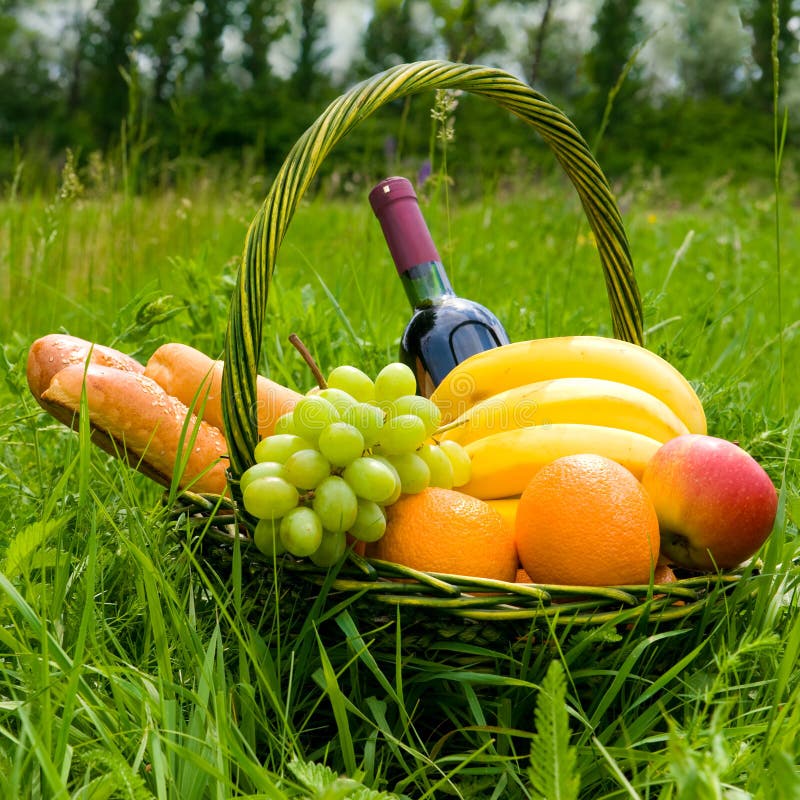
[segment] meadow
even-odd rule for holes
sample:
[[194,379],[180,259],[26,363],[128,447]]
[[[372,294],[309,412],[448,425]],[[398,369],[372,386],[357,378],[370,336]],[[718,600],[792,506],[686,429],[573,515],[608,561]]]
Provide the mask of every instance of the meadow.
[[[5,524],[0,543],[0,796],[11,798],[530,798],[797,798],[800,791],[800,541],[800,279],[795,176],[787,175],[778,198],[769,176],[711,175],[689,199],[655,174],[634,173],[616,184],[644,303],[647,346],[665,356],[693,382],[706,408],[710,433],[735,440],[760,460],[780,491],[779,520],[755,570],[698,614],[670,623],[592,626],[486,626],[467,642],[447,617],[381,616],[323,590],[311,605],[243,564],[208,560],[192,547],[162,504],[162,490],[42,413],[26,387],[24,358],[32,340],[59,330],[118,347],[143,360],[163,341],[184,341],[214,356],[222,352],[229,302],[247,227],[268,186],[264,177],[202,171],[178,187],[138,195],[68,170],[57,192],[25,195],[9,187],[0,203],[0,353],[0,506]],[[593,240],[571,185],[556,175],[501,181],[468,200],[434,191],[424,209],[457,291],[494,309],[514,340],[564,334],[611,333],[607,299]],[[372,373],[394,356],[409,309],[365,197],[371,182],[356,175],[335,196],[323,186],[299,207],[281,251],[269,302],[261,372],[304,391],[314,380],[287,338],[297,332],[323,369],[350,362]]]

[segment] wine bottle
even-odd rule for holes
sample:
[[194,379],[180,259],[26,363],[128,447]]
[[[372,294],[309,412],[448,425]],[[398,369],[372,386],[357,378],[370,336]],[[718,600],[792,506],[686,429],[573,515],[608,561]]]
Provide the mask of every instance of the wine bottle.
[[404,177],[390,177],[380,182],[369,194],[370,204],[379,221],[406,294],[414,312],[401,337],[399,358],[415,372],[419,394],[429,396],[455,365],[475,354],[510,342],[506,331],[493,313],[478,303],[455,294],[423,216],[412,184]]

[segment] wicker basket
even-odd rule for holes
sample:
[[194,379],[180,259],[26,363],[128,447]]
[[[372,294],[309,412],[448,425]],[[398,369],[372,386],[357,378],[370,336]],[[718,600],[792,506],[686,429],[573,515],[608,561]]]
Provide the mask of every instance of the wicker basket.
[[[595,238],[606,284],[615,336],[636,343],[642,343],[641,305],[622,219],[606,178],[573,123],[541,95],[503,71],[479,66],[428,60],[396,67],[362,82],[335,100],[296,142],[277,175],[267,197],[248,230],[228,323],[222,396],[225,431],[230,451],[230,481],[233,497],[237,498],[238,478],[253,462],[253,451],[258,439],[255,414],[256,378],[270,283],[280,245],[295,211],[326,156],[349,131],[383,105],[398,98],[432,89],[457,89],[480,95],[507,109],[533,127],[547,143],[577,190]],[[250,571],[278,570],[280,580],[312,595],[323,585],[328,593],[375,603],[480,622],[545,621],[549,624],[595,625],[678,619],[691,615],[739,581],[740,574],[690,576],[665,586],[573,587],[518,584],[460,576],[423,573],[391,563],[368,560],[349,552],[344,562],[330,571],[284,555],[277,564],[262,556],[252,543],[248,522],[237,513],[235,500],[185,493],[171,514],[196,533],[205,557],[218,564],[236,550]]]

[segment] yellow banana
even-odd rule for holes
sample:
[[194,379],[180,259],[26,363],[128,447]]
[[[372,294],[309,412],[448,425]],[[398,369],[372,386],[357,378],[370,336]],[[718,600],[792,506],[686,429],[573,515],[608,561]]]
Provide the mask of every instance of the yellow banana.
[[530,426],[563,423],[582,423],[625,429],[645,435],[662,442],[688,432],[688,428],[665,403],[642,389],[618,382],[596,378],[559,378],[553,380],[541,381],[509,389],[478,402],[435,437],[441,440],[454,440],[463,446],[491,434]]
[[487,499],[485,502],[497,511],[504,519],[513,530],[515,527],[516,514],[519,501],[519,497],[506,497],[498,499]]
[[507,389],[539,381],[570,377],[590,377],[616,381],[639,388],[653,395],[670,407],[692,433],[706,433],[706,420],[702,406],[692,386],[677,369],[664,359],[646,348],[617,339],[595,336],[568,336],[516,342],[476,354],[457,365],[434,391],[431,398],[441,410],[443,424],[453,421],[478,402]]
[[521,494],[530,480],[543,466],[562,456],[583,453],[591,453],[605,456],[628,468],[640,481],[646,464],[661,445],[657,440],[626,430],[595,425],[566,423],[530,427],[496,433],[470,443],[465,448],[471,459],[471,479],[458,490],[485,500]]

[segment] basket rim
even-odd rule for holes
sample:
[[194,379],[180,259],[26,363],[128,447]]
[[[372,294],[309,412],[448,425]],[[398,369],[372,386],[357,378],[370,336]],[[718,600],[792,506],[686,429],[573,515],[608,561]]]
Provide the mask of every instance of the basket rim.
[[228,559],[237,551],[244,567],[253,574],[316,588],[326,585],[330,591],[349,595],[353,601],[363,598],[387,608],[414,608],[438,612],[448,616],[487,622],[546,622],[557,626],[574,625],[628,624],[640,620],[651,623],[680,620],[698,613],[708,604],[723,599],[744,580],[761,569],[759,562],[751,562],[732,570],[712,572],[689,572],[672,583],[624,584],[612,586],[580,586],[513,582],[455,574],[422,571],[391,562],[359,556],[350,547],[346,556],[331,569],[318,567],[308,560],[286,555],[269,557],[257,549],[249,529],[234,513],[231,498],[215,495],[198,495],[185,491],[169,511],[175,537],[192,553],[201,552],[205,560]]

